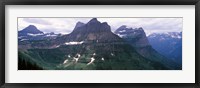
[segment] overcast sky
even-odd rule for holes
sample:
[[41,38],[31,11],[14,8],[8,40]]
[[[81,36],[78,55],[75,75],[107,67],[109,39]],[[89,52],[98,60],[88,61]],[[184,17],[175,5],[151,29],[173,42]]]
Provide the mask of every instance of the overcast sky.
[[[98,21],[102,22],[106,22],[111,26],[111,30],[114,31],[118,28],[123,25],[127,25],[129,27],[135,28],[142,27],[146,33],[148,35],[152,33],[173,32],[178,32],[182,31],[182,18],[97,18]],[[34,25],[40,30],[46,33],[47,32],[52,32],[66,34],[70,33],[74,28],[77,22],[79,21],[85,23],[86,23],[93,18],[18,18],[18,30],[22,30],[23,29],[29,25]]]

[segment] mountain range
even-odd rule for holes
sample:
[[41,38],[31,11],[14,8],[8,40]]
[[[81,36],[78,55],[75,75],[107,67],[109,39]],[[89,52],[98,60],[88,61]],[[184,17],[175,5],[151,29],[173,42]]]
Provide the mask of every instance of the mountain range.
[[173,60],[179,64],[182,64],[182,32],[169,32],[167,33],[154,33],[148,36],[148,39],[153,48],[160,53],[165,56],[168,57],[168,58]]
[[[178,65],[173,61],[168,59],[168,57],[167,57],[161,53],[155,49],[153,48],[151,43],[153,42],[149,42],[149,40],[146,35],[146,34],[143,29],[142,27],[133,29],[133,28],[128,27],[124,25],[120,27],[114,32],[114,33],[118,35],[125,40],[136,49],[137,52],[144,57],[150,60],[156,61],[160,63],[162,63],[170,68],[171,67],[181,68],[180,67],[180,65]],[[163,46],[164,49],[166,47],[161,44],[158,43],[160,42],[154,42],[158,45]]]
[[[87,23],[78,22],[71,33],[64,35],[57,35],[52,38],[44,38],[47,34],[52,35],[56,35],[53,33],[44,33],[38,30],[35,26],[31,25],[24,29],[18,32],[18,36],[26,36],[23,38],[27,38],[27,40],[21,41],[18,37],[19,43],[18,42],[19,49],[18,53],[19,57],[18,69],[25,70],[37,69],[58,70],[118,70],[174,70],[181,69],[181,66],[172,60],[167,58],[156,51],[152,47],[147,38],[143,28],[131,29],[133,28],[128,28],[124,25],[119,28],[113,33],[110,27],[107,22],[101,22],[96,19],[98,18],[93,18]],[[36,34],[41,34],[42,36],[38,35],[29,37],[31,36],[27,33]],[[42,38],[37,38],[39,36]]]

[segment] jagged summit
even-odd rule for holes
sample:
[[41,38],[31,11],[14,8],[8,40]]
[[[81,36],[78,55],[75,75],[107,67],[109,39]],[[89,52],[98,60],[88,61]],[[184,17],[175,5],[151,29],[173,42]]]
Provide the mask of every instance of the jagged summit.
[[143,28],[141,27],[132,29],[134,28],[130,27],[129,27],[125,25],[120,26],[117,30],[116,29],[114,33],[117,34],[125,34],[123,33],[127,34],[125,33],[137,32],[141,32],[139,31],[144,32]]
[[107,25],[109,24],[106,22],[101,23]]
[[100,22],[96,19],[98,18],[93,18],[87,23],[91,23]]
[[101,22],[96,19],[98,18],[94,18],[92,19],[87,23],[85,24],[81,22],[77,22],[75,29],[72,31],[73,36],[75,34],[85,34],[94,33],[107,32],[111,32],[111,29],[107,22],[105,22],[101,23]]
[[144,28],[140,27],[137,29],[141,29],[144,30],[142,29]]
[[111,32],[111,28],[107,22],[101,22],[96,19],[98,18],[94,18],[92,19],[88,22],[89,23],[84,24],[80,22],[77,23],[75,28],[71,33],[67,35],[62,37],[63,38],[59,38],[61,42],[62,43],[67,41],[71,42],[69,41],[97,41],[101,42],[122,41],[118,36]]
[[120,26],[118,29],[124,29],[128,27],[125,25]]
[[114,33],[118,35],[119,37],[124,38],[134,46],[139,47],[149,46],[150,45],[148,40],[146,36],[146,34],[143,29],[142,27],[137,28],[133,28],[135,29],[125,26],[127,25],[123,25],[117,29]]

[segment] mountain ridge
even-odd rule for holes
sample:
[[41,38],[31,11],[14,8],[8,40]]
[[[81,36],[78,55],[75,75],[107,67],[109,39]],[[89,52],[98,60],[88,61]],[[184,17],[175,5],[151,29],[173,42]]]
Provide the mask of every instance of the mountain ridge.
[[[161,70],[178,69],[174,67],[168,66],[160,61],[162,57],[157,56],[157,57],[152,56],[152,57],[143,56],[142,54],[152,49],[149,45],[149,43],[146,39],[146,35],[143,29],[139,28],[135,31],[130,31],[130,36],[124,38],[130,39],[130,42],[120,37],[112,32],[110,25],[106,22],[101,22],[96,19],[98,18],[92,18],[89,22],[85,24],[81,22],[77,22],[77,23],[72,32],[66,35],[59,36],[54,39],[50,40],[44,40],[35,42],[31,41],[23,45],[30,47],[25,50],[19,50],[21,57],[18,59],[24,59],[22,61],[28,61],[33,64],[35,68],[50,69],[48,70],[54,69],[61,70],[59,69],[65,70],[63,69],[72,70],[110,70]],[[143,51],[140,52],[139,50],[146,50],[145,52]],[[156,58],[154,59],[148,59],[150,58]],[[34,64],[37,63],[37,66]],[[24,57],[28,57],[27,59]]]
[[148,38],[151,44],[155,50],[156,50],[165,56],[172,59],[173,60],[181,65],[182,63],[182,32],[169,32],[167,33],[155,33],[148,36]]
[[[121,37],[124,39],[135,48],[138,53],[146,58],[148,58],[148,59],[160,62],[172,68],[178,68],[178,69],[182,66],[174,65],[173,64],[177,64],[174,61],[166,59],[168,58],[162,55],[153,48],[149,42],[149,41],[142,27],[133,29],[134,28],[128,28],[124,25],[120,27],[113,33],[116,33],[118,35],[125,35]],[[172,64],[170,63],[174,63]]]

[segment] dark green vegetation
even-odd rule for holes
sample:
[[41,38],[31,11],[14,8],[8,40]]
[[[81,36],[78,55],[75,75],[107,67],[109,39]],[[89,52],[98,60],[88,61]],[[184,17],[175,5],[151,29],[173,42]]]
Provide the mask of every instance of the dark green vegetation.
[[43,68],[42,68],[35,63],[37,62],[31,61],[32,58],[25,54],[21,52],[19,52],[18,55],[19,56],[18,63],[18,69],[21,70],[31,70],[29,69],[34,70],[43,70]]
[[[58,48],[50,49],[29,49],[26,51],[19,51],[19,65],[24,63],[29,64],[24,66],[28,66],[31,65],[36,66],[30,69],[41,69],[39,68],[48,69],[55,69],[59,70],[63,69],[74,70],[89,70],[93,69],[98,70],[132,70],[130,69],[138,70],[147,69],[145,70],[164,69],[170,69],[155,61],[153,61],[146,59],[137,53],[134,48],[127,44],[114,44],[110,45],[104,44],[94,44],[89,46],[86,44],[81,44],[83,45],[64,46],[64,45]],[[77,62],[73,59],[73,56],[74,58],[78,52],[81,56]],[[91,57],[94,57],[95,58],[94,62],[88,65],[87,64],[91,61]],[[63,62],[68,58],[68,62],[63,64]],[[72,57],[68,57],[69,54]],[[22,59],[24,61],[21,61],[21,57]],[[87,47],[88,48],[90,49],[88,51]],[[96,55],[92,55],[95,53]],[[104,60],[101,59],[104,58]]]

